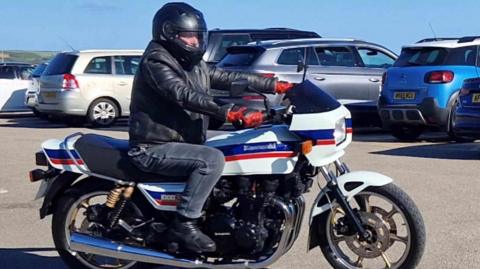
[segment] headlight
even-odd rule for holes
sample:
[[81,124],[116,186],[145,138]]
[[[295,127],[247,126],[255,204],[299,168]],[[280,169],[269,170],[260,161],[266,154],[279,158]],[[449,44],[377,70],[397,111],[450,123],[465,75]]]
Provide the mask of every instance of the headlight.
[[336,146],[345,140],[346,140],[346,123],[345,118],[341,118],[343,119],[338,120],[335,125],[334,136]]

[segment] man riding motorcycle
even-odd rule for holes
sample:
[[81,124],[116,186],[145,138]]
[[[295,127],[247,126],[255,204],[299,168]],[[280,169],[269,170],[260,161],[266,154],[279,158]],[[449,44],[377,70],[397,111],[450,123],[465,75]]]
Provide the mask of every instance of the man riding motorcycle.
[[294,86],[290,83],[278,81],[274,78],[264,78],[256,75],[222,71],[214,67],[208,67],[202,60],[206,45],[206,37],[207,27],[202,13],[185,3],[168,3],[158,10],[153,20],[152,38],[145,51],[135,77],[131,97],[129,138],[131,149],[129,153],[132,162],[143,171],[170,177],[188,178],[186,186],[177,206],[177,214],[169,230],[169,241],[178,243],[193,252],[213,252],[216,248],[215,243],[197,227],[197,219],[201,217],[202,208],[209,194],[220,177],[224,167],[224,156],[221,151],[202,145],[205,141],[209,117],[214,117],[224,121],[240,123],[245,127],[253,127],[261,125],[264,116],[261,112],[228,104],[218,105],[209,93],[210,87],[228,90],[233,81],[246,78],[252,87],[270,93],[284,93]]

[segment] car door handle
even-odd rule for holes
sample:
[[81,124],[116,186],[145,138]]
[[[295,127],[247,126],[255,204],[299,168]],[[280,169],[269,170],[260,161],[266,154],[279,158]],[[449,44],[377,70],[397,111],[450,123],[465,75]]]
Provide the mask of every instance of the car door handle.
[[119,82],[118,85],[121,86],[125,86],[129,83],[123,82]]
[[325,79],[325,77],[315,76],[314,79],[318,81],[324,81]]
[[381,81],[377,78],[369,78],[369,81],[374,82],[378,82]]

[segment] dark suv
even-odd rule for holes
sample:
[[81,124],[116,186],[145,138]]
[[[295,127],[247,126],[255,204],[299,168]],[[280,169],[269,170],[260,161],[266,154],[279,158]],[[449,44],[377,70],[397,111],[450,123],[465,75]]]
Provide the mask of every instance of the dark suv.
[[265,29],[214,29],[209,31],[208,36],[208,46],[203,58],[209,65],[214,65],[222,59],[227,52],[226,49],[231,46],[243,45],[251,42],[269,40],[278,40],[302,38],[319,38],[320,36],[315,32],[284,28],[267,28]]

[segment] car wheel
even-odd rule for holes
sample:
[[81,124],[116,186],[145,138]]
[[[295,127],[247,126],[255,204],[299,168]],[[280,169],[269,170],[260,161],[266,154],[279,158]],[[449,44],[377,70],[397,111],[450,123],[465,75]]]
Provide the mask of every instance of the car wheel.
[[421,134],[424,130],[424,126],[412,125],[395,125],[391,127],[391,132],[393,136],[401,141],[415,141]]
[[214,118],[210,118],[209,123],[208,129],[211,130],[217,130],[221,128],[224,124],[224,122],[220,120]]
[[469,143],[475,141],[475,139],[474,138],[461,136],[455,133],[454,126],[455,126],[456,114],[457,101],[455,101],[450,108],[448,124],[447,132],[451,140],[453,140],[459,143]]
[[118,107],[115,102],[109,99],[101,98],[94,101],[90,106],[88,111],[87,118],[88,122],[92,124],[95,127],[108,127],[114,124],[117,119],[119,115],[119,111]]

